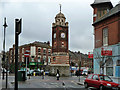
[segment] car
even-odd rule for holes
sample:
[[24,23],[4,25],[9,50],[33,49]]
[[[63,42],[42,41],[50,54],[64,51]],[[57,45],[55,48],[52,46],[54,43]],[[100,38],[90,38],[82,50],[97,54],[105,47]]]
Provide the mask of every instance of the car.
[[82,75],[86,75],[87,76],[88,75],[88,71],[84,71],[83,70]]
[[100,90],[104,90],[105,88],[105,90],[110,89],[114,90],[112,89],[119,90],[120,88],[120,84],[118,84],[114,82],[113,81],[109,76],[100,74],[89,74],[87,78],[85,80],[84,84],[85,88],[92,87],[94,87]]
[[32,77],[33,76],[35,72],[35,76],[40,76],[41,74],[42,73],[38,70],[34,70],[32,73]]
[[49,71],[45,71],[45,75],[49,75]]
[[34,70],[29,70],[28,72],[27,70],[27,75],[30,76],[32,76],[32,74]]

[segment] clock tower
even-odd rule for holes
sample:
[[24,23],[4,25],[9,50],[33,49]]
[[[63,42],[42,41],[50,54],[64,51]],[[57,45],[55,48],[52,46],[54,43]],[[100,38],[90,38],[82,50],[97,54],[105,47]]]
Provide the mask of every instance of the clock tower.
[[52,75],[56,75],[57,71],[57,69],[58,69],[61,76],[69,76],[69,71],[70,73],[69,66],[69,61],[68,46],[68,22],[66,22],[66,19],[63,13],[61,13],[61,4],[60,7],[60,12],[56,15],[55,19],[55,23],[52,23],[52,49],[51,62],[50,67],[51,65],[50,72]]

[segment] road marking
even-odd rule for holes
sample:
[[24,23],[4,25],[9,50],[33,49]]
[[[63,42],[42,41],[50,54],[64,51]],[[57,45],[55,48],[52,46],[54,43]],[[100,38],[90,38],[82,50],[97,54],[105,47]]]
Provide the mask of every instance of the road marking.
[[75,83],[73,84],[78,85],[75,81],[71,81],[71,83]]
[[51,83],[49,84],[55,85],[58,83]]

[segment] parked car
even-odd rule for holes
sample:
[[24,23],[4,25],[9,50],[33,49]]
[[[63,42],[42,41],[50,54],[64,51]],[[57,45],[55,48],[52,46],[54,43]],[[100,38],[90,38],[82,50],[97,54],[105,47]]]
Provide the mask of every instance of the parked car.
[[[84,84],[85,88],[92,87],[99,88],[97,89],[104,90],[105,88],[105,90],[110,89],[115,90],[113,89],[117,90],[120,89],[120,84],[118,84],[114,82],[113,81],[110,77],[106,75],[96,74],[89,74],[87,78],[85,80]],[[106,89],[106,88],[107,88],[108,89]]]
[[35,72],[35,76],[40,76],[41,74],[42,73],[38,70],[34,70],[32,73],[33,76]]
[[49,75],[49,71],[45,71],[45,75]]
[[27,75],[30,76],[32,76],[32,74],[34,70],[29,70],[28,72],[27,70]]
[[88,71],[82,71],[82,75],[86,75],[87,76],[88,75]]

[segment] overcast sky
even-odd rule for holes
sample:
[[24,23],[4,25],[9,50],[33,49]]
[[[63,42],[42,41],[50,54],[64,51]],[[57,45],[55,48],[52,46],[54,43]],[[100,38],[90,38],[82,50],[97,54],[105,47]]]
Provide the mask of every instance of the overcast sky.
[[[94,47],[94,40],[92,22],[92,16],[93,10],[91,6],[89,5],[91,4],[95,1],[93,0],[1,0],[0,3],[0,51],[3,50],[3,23],[4,17],[7,17],[7,21],[8,27],[6,31],[6,51],[10,49],[15,42],[15,38],[14,33],[15,33],[14,24],[16,18],[22,18],[22,32],[19,37],[20,37],[19,41],[19,45],[22,45],[34,42],[35,41],[45,42],[50,41],[51,44],[52,42],[52,23],[55,22],[55,18],[56,14],[58,14],[60,9],[58,4],[62,4],[62,13],[65,15],[66,19],[66,20],[69,24],[69,50],[76,51],[80,51],[83,53],[87,53],[90,51],[91,53]],[[120,0],[111,0],[111,1],[114,7],[119,1]]]

